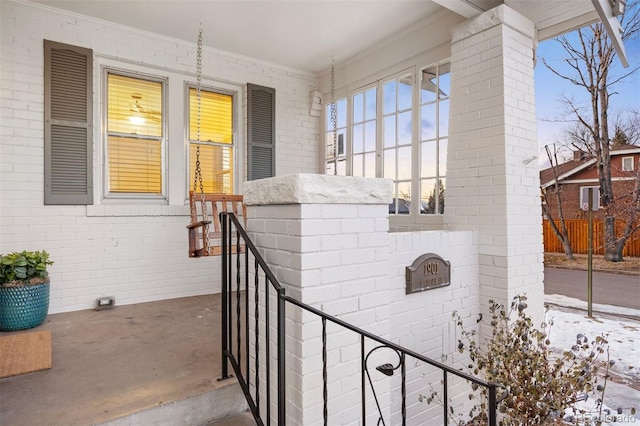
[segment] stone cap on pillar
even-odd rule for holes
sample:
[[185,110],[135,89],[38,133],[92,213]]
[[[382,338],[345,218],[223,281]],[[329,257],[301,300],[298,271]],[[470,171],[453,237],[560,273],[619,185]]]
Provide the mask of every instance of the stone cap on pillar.
[[392,202],[393,194],[393,183],[390,179],[312,174],[294,174],[243,182],[243,197],[245,205],[317,204],[388,204]]

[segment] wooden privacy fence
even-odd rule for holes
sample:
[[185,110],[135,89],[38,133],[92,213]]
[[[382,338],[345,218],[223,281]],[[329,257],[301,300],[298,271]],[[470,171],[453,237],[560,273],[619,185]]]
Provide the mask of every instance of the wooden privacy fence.
[[[573,219],[565,221],[572,249],[575,254],[588,254],[588,220],[584,219]],[[551,226],[548,220],[543,220],[544,251],[554,253],[564,253],[562,244],[553,231]],[[593,254],[604,254],[604,228],[602,220],[593,220]],[[640,231],[637,231],[629,237],[623,250],[623,256],[630,257],[640,257]],[[615,222],[616,235],[621,235],[625,224],[621,222]],[[558,227],[560,226],[558,221]]]

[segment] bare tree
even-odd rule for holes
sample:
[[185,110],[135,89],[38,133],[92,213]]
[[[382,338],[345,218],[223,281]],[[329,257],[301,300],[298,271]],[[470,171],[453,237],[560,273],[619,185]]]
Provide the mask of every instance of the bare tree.
[[[625,231],[635,229],[635,223],[640,211],[640,203],[634,190],[635,201],[629,204],[636,209],[624,215],[625,225],[623,235],[617,236],[615,230],[615,219],[621,209],[616,204],[612,181],[610,152],[615,131],[609,117],[610,97],[617,93],[611,91],[615,84],[636,73],[640,67],[636,67],[617,76],[610,74],[611,66],[617,54],[602,23],[598,23],[575,31],[577,42],[571,41],[566,35],[556,39],[566,53],[564,61],[571,69],[566,74],[551,66],[543,59],[545,66],[556,75],[587,91],[590,97],[590,108],[581,108],[579,104],[572,99],[565,97],[564,101],[576,122],[575,133],[575,141],[582,141],[585,149],[596,161],[600,190],[600,203],[604,212],[605,250],[605,259],[612,261],[621,261],[623,248],[630,234]],[[623,42],[636,38],[640,31],[640,9],[637,1],[629,5],[621,21]]]
[[559,227],[550,213],[548,206],[550,201],[548,196],[550,192],[545,188],[541,187],[542,201],[542,211],[544,216],[548,221],[554,233],[562,244],[566,259],[574,259],[574,257],[563,213],[562,198],[560,190],[557,167],[558,165],[557,150],[554,144],[554,152],[552,154],[548,146],[544,146],[553,171],[554,178],[555,200],[558,212]]

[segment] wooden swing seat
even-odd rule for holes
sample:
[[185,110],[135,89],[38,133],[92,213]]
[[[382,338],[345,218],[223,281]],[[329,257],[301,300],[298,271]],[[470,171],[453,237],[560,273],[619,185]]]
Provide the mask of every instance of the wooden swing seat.
[[[246,207],[243,202],[243,195],[235,195],[211,193],[199,194],[191,190],[189,195],[191,222],[187,227],[189,238],[189,257],[217,256],[222,254],[222,234],[219,216],[220,212],[232,212],[239,220],[243,220],[244,226],[246,230]],[[207,218],[203,218],[202,207],[202,197],[206,205]],[[237,247],[234,243],[231,250],[232,254],[237,252]],[[240,252],[245,252],[245,245],[240,245]],[[209,238],[205,238],[208,232]]]

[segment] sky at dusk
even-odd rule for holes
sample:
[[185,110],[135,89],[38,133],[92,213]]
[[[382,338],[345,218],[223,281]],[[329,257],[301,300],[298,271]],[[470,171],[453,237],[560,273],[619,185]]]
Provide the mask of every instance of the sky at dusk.
[[[563,96],[575,99],[582,106],[590,108],[590,101],[586,89],[561,78],[550,71],[544,64],[541,58],[545,58],[548,64],[566,74],[573,73],[564,62],[567,54],[557,41],[552,39],[541,42],[538,46],[535,73],[535,83],[538,143],[540,148],[538,161],[542,168],[548,167],[548,161],[544,146],[558,141],[562,135],[563,131],[570,123],[562,122],[567,116],[566,104],[561,100]],[[610,93],[617,92],[610,97],[610,113],[616,115],[621,112],[632,110],[640,110],[640,70],[633,75],[628,77],[610,89]],[[613,68],[610,72],[612,76],[620,76],[632,70],[640,65],[640,40],[636,39],[625,44],[629,67],[623,68],[618,58],[614,59]]]

